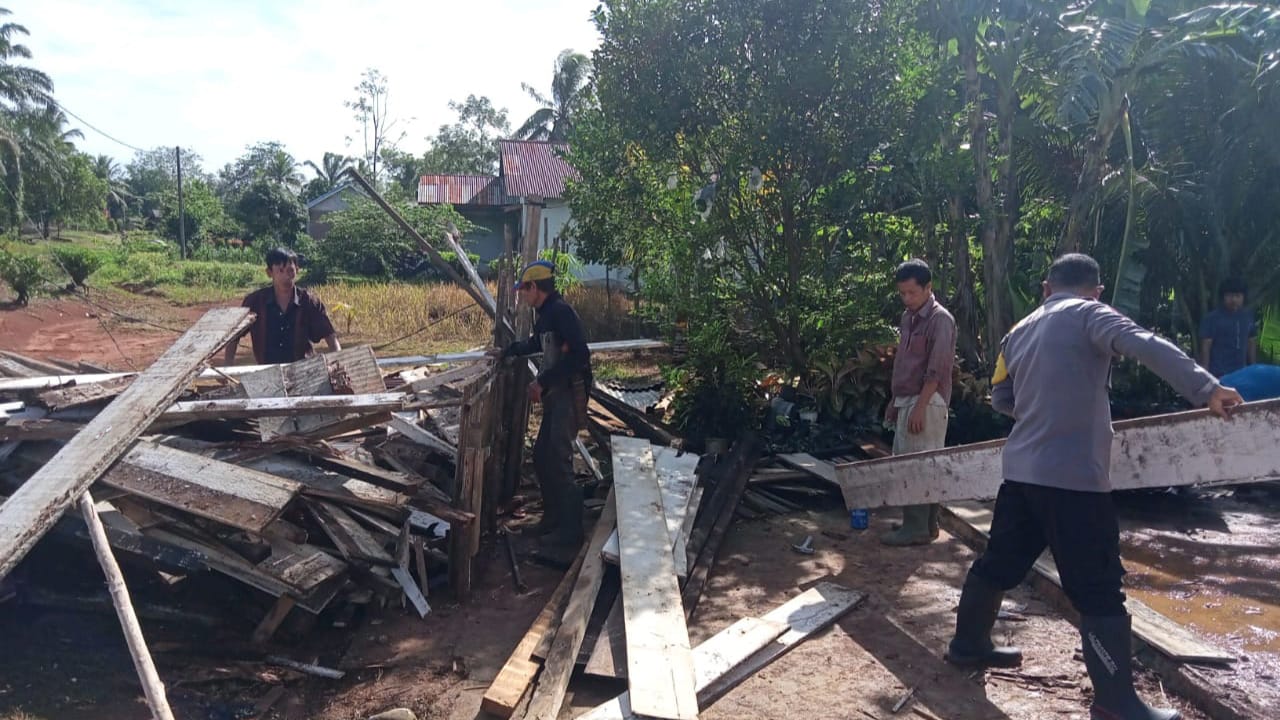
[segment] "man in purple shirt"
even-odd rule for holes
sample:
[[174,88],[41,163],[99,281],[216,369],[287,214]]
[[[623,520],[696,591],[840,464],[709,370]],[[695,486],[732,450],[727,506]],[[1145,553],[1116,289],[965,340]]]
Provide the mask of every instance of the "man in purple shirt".
[[1066,594],[1079,614],[1083,658],[1094,688],[1091,720],[1178,720],[1178,712],[1149,708],[1134,691],[1130,662],[1131,627],[1123,593],[1118,521],[1109,479],[1113,435],[1108,392],[1111,363],[1117,355],[1134,359],[1151,369],[1191,402],[1225,418],[1231,407],[1243,401],[1235,390],[1226,387],[1174,345],[1150,332],[1097,299],[1102,291],[1098,263],[1084,254],[1067,254],[1054,261],[1043,285],[1044,303],[1015,326],[1003,340],[992,384],[992,407],[1016,420],[1002,454],[1003,483],[998,493],[987,548],[967,574],[957,612],[956,631],[945,659],[961,667],[1011,667],[1022,663],[1019,649],[995,646],[989,637],[1005,591],[1019,584],[1047,546],[1053,554]]
[[[894,275],[897,289],[905,308],[899,327],[900,339],[894,358],[891,388],[893,397],[886,409],[886,421],[896,425],[893,449],[894,455],[937,449],[944,446],[948,421],[955,353],[956,329],[954,318],[937,300],[932,293],[931,270],[923,260],[914,259],[901,264]],[[882,543],[893,546],[928,544],[938,536],[938,504],[904,506],[902,526],[880,538]]]

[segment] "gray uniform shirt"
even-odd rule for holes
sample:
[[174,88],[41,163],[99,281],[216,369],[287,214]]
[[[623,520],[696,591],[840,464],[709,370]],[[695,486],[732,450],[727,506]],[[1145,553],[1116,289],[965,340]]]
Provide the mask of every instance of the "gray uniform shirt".
[[1016,419],[1003,453],[1003,474],[1007,480],[1080,491],[1110,492],[1109,473],[1113,432],[1108,391],[1112,358],[1122,356],[1137,360],[1155,372],[1192,403],[1203,406],[1219,383],[1178,348],[1101,302],[1068,293],[1056,293],[1012,329],[1004,339],[992,391],[993,408]]

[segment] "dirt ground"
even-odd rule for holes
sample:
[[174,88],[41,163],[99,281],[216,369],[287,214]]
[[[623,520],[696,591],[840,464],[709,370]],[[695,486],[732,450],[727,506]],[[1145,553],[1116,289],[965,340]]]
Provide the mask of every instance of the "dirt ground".
[[[701,713],[703,718],[869,718],[920,717],[890,709],[910,687],[919,705],[944,720],[1014,720],[1086,718],[1090,692],[1075,629],[1028,589],[1015,589],[1005,604],[1017,620],[998,623],[997,636],[1025,648],[1026,662],[1017,673],[969,674],[953,669],[940,659],[952,631],[959,588],[974,553],[949,535],[925,548],[885,549],[874,540],[892,518],[892,513],[875,513],[870,531],[851,531],[843,507],[832,507],[736,523],[727,537],[689,633],[695,645],[741,617],[763,614],[821,578],[867,593],[866,601],[832,628],[808,640]],[[343,668],[348,674],[339,682],[306,678],[262,664],[243,644],[265,602],[250,591],[229,595],[226,581],[205,586],[191,578],[172,589],[141,568],[125,568],[138,600],[221,617],[234,617],[211,628],[146,618],[142,621],[180,719],[229,720],[253,716],[253,705],[277,685],[286,690],[265,716],[293,720],[353,720],[393,707],[408,706],[422,718],[477,719],[481,696],[558,581],[559,573],[524,559],[520,567],[530,591],[516,595],[500,547],[484,548],[471,604],[460,608],[442,594],[431,598],[433,612],[425,621],[397,607],[356,619],[355,630],[333,628],[334,618],[322,615],[310,628],[291,618],[274,650],[299,660]],[[148,717],[114,617],[105,607],[95,614],[19,606],[0,604],[0,720],[132,720]],[[0,310],[0,346],[36,357],[91,361],[118,369],[141,367],[161,353],[177,334],[171,330],[121,319],[76,299],[40,300],[31,307]],[[44,542],[28,561],[90,593],[102,591],[97,569],[85,554]],[[570,717],[625,689],[626,684],[576,676],[562,717]],[[184,328],[207,307],[131,307],[118,303],[107,306],[169,328]],[[1163,692],[1152,676],[1142,676],[1142,693],[1159,700]],[[789,548],[811,534],[817,552],[807,557]],[[1193,720],[1205,717],[1177,697],[1168,698]],[[1271,684],[1269,664],[1246,681]],[[1149,554],[1157,558],[1168,554],[1158,547]]]
[[[1089,686],[1079,659],[1077,631],[1028,590],[1016,589],[1005,602],[1018,621],[1000,621],[996,636],[1025,648],[1024,668],[1012,674],[970,674],[951,668],[940,659],[953,627],[959,585],[974,553],[949,535],[925,548],[887,549],[874,540],[891,519],[882,513],[867,532],[850,531],[843,509],[831,508],[736,523],[728,536],[689,633],[695,645],[742,616],[762,614],[822,578],[868,593],[866,601],[831,629],[806,641],[702,713],[703,718],[896,718],[890,708],[911,687],[922,707],[947,720],[1021,720],[1087,717]],[[348,647],[324,616],[300,644],[290,643],[288,626],[278,650],[294,658],[338,666],[348,674],[340,682],[300,678],[233,655],[251,625],[248,610],[242,627],[223,627],[210,636],[192,636],[190,627],[144,620],[144,626],[158,650],[157,663],[183,720],[249,717],[253,704],[276,683],[284,682],[288,691],[264,718],[352,720],[399,705],[413,709],[420,718],[471,720],[478,717],[481,695],[550,593],[560,573],[525,560],[521,569],[531,591],[515,595],[504,559],[491,548],[484,551],[474,601],[464,608],[433,597],[433,613],[424,621],[397,608],[359,622]],[[133,720],[147,717],[112,616],[8,608],[0,617],[6,649],[0,668],[0,719],[19,709],[49,720]],[[561,717],[571,717],[625,689],[625,684],[577,676]],[[789,550],[806,535],[813,535],[816,554],[805,557]],[[1143,693],[1160,698],[1158,682],[1143,676]],[[1169,698],[1193,720],[1205,717],[1177,698]],[[192,645],[211,648],[202,656]],[[149,595],[143,581],[138,596]]]

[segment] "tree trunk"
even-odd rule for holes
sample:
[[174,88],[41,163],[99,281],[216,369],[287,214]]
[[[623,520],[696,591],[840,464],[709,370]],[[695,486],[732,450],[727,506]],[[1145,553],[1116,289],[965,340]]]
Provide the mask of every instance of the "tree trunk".
[[1101,181],[1106,160],[1106,154],[1121,118],[1122,103],[1116,102],[1113,109],[1104,111],[1100,116],[1093,136],[1086,145],[1085,159],[1073,193],[1064,230],[1057,247],[1057,254],[1081,252],[1093,197]]
[[[997,346],[1012,324],[1012,307],[1008,279],[1009,252],[998,243],[996,210],[988,151],[989,132],[984,113],[982,92],[977,60],[977,45],[971,40],[962,45],[962,60],[965,76],[965,92],[969,110],[969,127],[971,138],[971,150],[974,158],[976,194],[981,223],[979,235],[983,249],[984,288],[986,311],[986,341],[988,351]],[[989,351],[986,356],[989,361],[995,355]]]
[[957,325],[957,350],[967,370],[976,372],[983,366],[979,332],[980,323],[977,311],[968,235],[965,222],[963,197],[952,196],[948,201],[949,227],[954,256],[955,272],[955,293],[950,303]]

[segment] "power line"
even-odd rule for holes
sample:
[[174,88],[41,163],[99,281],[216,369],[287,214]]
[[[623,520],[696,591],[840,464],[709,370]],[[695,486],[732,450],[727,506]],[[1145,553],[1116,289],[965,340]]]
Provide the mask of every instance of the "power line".
[[134,145],[122,141],[98,128],[80,116],[75,113],[63,104],[50,96],[49,101],[60,108],[70,116],[97,133],[118,144],[137,152],[146,152],[146,151]]

